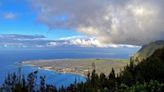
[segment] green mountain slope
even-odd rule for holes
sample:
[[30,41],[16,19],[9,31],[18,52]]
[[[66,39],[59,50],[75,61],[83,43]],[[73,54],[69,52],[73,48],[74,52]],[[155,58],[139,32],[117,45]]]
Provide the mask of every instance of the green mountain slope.
[[142,47],[132,58],[132,60],[138,62],[142,61],[142,60],[147,58],[153,54],[155,50],[159,49],[160,48],[164,47],[164,41],[162,40],[158,41],[156,41],[142,46]]

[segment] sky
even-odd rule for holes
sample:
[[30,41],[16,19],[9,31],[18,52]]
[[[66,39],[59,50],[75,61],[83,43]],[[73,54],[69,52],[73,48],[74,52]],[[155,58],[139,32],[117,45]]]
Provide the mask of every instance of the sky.
[[164,25],[164,13],[162,12],[164,8],[164,0],[0,0],[0,47],[45,47],[68,46],[93,47],[105,48],[110,47],[116,48],[118,47],[135,48],[153,41],[160,40],[164,40]]

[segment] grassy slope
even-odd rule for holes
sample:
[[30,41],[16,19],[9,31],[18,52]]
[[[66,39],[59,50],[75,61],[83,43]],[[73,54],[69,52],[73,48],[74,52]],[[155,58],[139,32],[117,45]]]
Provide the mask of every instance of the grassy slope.
[[143,46],[133,57],[134,62],[135,61],[139,61],[139,62],[143,60],[144,59],[145,59],[153,54],[155,50],[156,50],[163,47],[164,45],[164,41],[155,41],[157,42],[153,42]]

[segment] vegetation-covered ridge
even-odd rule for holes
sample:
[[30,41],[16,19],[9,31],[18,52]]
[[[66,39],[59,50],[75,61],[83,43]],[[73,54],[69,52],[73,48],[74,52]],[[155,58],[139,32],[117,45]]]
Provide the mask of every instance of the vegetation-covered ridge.
[[148,44],[143,45],[142,48],[131,58],[136,62],[140,62],[144,60],[142,59],[145,59],[152,55],[156,50],[161,48],[164,47],[164,40],[160,40],[158,41],[152,42]]
[[108,76],[107,76],[103,73],[102,72],[99,76],[94,69],[92,73],[88,73],[87,79],[86,82],[77,83],[75,80],[75,83],[66,88],[62,87],[58,89],[53,85],[47,85],[45,82],[45,77],[43,76],[39,77],[40,79],[40,84],[36,84],[37,72],[38,71],[31,73],[26,77],[22,76],[18,74],[18,75],[14,73],[13,74],[9,74],[6,78],[1,88],[1,92],[164,92],[164,47],[162,48],[157,50],[149,57],[136,65],[136,64],[133,63],[136,61],[130,61],[130,64],[129,64],[125,67],[123,71],[118,74],[115,74],[115,70],[113,68],[112,70]]

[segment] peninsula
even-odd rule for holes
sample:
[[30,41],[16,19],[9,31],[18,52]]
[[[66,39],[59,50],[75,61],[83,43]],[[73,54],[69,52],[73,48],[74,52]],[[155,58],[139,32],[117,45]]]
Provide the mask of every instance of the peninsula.
[[23,63],[24,65],[28,65],[38,67],[42,69],[56,71],[56,72],[67,73],[79,74],[80,75],[85,76],[94,69],[95,69],[98,74],[103,73],[107,75],[111,72],[112,68],[114,68],[115,72],[118,73],[125,67],[123,66],[126,66],[129,62],[129,60],[127,59],[52,59],[48,60],[41,60],[25,61]]

